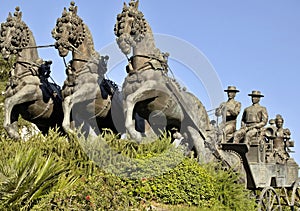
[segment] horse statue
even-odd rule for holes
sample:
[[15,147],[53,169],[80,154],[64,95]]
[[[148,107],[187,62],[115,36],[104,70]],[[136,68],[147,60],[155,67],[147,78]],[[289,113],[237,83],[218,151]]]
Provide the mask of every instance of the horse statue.
[[128,7],[125,2],[122,12],[118,15],[114,30],[117,37],[117,43],[122,52],[127,56],[133,49],[133,54],[128,60],[129,62],[126,68],[127,74],[122,88],[124,100],[125,124],[127,131],[131,137],[137,140],[141,140],[141,134],[135,130],[133,118],[136,112],[143,118],[148,120],[155,133],[160,130],[170,130],[174,129],[186,133],[188,139],[194,140],[190,145],[195,147],[198,154],[204,149],[204,141],[210,128],[208,115],[202,103],[192,94],[182,89],[175,80],[168,76],[168,67],[167,60],[168,54],[162,52],[155,46],[155,42],[152,31],[142,12],[138,11],[138,1],[131,1]]
[[[72,52],[72,59],[69,63],[66,72],[67,77],[62,88],[64,120],[62,125],[65,130],[70,132],[73,131],[73,126],[74,119],[79,119],[88,124],[95,130],[101,129],[98,131],[93,131],[97,133],[102,131],[102,128],[108,128],[117,133],[122,133],[125,131],[124,124],[124,117],[123,112],[122,97],[117,85],[113,81],[106,79],[104,75],[107,71],[107,66],[108,56],[102,56],[95,50],[92,35],[88,27],[77,14],[77,5],[72,1],[68,10],[65,7],[62,13],[62,17],[58,18],[55,27],[52,31],[52,36],[56,41],[55,46],[61,57],[67,56],[68,52]],[[115,116],[116,121],[112,121]],[[113,117],[112,111],[115,112]],[[80,122],[76,124],[80,126]]]
[[[145,19],[143,13],[138,10],[139,1],[131,0],[128,6],[125,2],[121,13],[117,15],[117,20],[114,30],[117,40],[118,46],[128,59],[128,64],[126,68],[127,74],[122,87],[123,95],[125,118],[125,127],[130,136],[136,140],[140,140],[142,136],[134,127],[134,117],[136,112],[144,119],[148,120],[155,133],[165,130],[179,132],[183,134],[188,150],[194,149],[200,161],[206,163],[220,160],[228,166],[238,168],[243,168],[240,157],[237,153],[221,150],[217,143],[217,132],[211,127],[209,118],[204,106],[197,97],[181,88],[175,80],[168,76],[167,54],[160,51],[155,45],[155,41],[149,24]],[[132,57],[128,57],[132,50]]]
[[50,127],[60,127],[63,119],[62,102],[60,87],[53,83],[48,82],[48,76],[49,78],[51,61],[44,61],[39,58],[36,43],[33,35],[30,29],[22,20],[22,13],[18,7],[16,7],[14,14],[9,13],[7,20],[1,24],[0,41],[0,48],[1,54],[4,59],[15,57],[13,68],[10,71],[10,77],[6,87],[4,107],[5,114],[4,121],[4,127],[11,138],[18,139],[20,138],[18,131],[18,117],[20,115],[26,120],[35,124],[42,133],[47,133]]

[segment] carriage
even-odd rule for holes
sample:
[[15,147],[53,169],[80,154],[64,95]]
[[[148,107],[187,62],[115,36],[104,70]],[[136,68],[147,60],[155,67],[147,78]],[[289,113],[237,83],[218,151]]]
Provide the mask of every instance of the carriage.
[[[238,153],[242,161],[245,174],[245,185],[247,189],[252,190],[257,199],[258,206],[258,210],[280,210],[289,207],[293,210],[300,210],[300,179],[298,176],[299,165],[290,157],[282,160],[276,159],[277,150],[274,143],[276,142],[272,127],[266,127],[264,134],[260,134],[251,141],[249,146],[243,143],[236,144],[234,143],[221,143],[222,150],[230,150]],[[289,149],[293,146],[293,141],[289,140],[285,140],[285,150],[288,152],[293,152]]]

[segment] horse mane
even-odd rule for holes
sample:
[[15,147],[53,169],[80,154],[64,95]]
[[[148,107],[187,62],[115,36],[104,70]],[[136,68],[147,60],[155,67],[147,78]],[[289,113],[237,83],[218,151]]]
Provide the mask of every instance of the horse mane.
[[95,50],[94,46],[94,43],[92,35],[87,25],[83,23],[85,27],[86,31],[86,34],[87,44],[89,47],[93,52],[93,53],[97,51]]
[[[5,22],[1,24],[1,29],[0,40],[5,40],[8,28],[15,28],[15,32],[14,36],[11,37],[11,41],[10,46],[5,46],[4,42],[0,42],[0,49],[6,48],[9,49],[11,54],[15,54],[23,50],[21,49],[24,48],[28,46],[30,42],[34,42],[30,44],[35,44],[35,40],[34,39],[33,34],[27,25],[23,20],[22,22],[22,12],[20,12],[20,8],[16,6],[13,16],[12,16],[10,12]],[[12,46],[11,43],[15,43]]]
[[[128,7],[125,2],[121,13],[117,15],[117,21],[114,28],[114,32],[117,37],[121,39],[125,38],[126,40],[130,42],[132,46],[135,46],[143,41],[148,50],[151,49],[152,53],[151,51],[152,56],[163,59],[164,55],[155,45],[155,42],[152,30],[150,25],[146,19],[145,19],[144,15],[140,10],[139,12],[138,7],[139,1],[137,0],[138,1],[131,0]],[[126,20],[125,20],[127,15],[128,15],[135,18],[132,24],[132,29],[130,35],[132,37],[128,37],[128,35],[124,34],[124,24]]]
[[[72,1],[68,10],[65,7],[62,13],[62,17],[58,18],[56,24],[55,28],[52,31],[52,35],[54,39],[59,40],[61,32],[60,27],[63,24],[67,23],[71,23],[72,27],[70,31],[70,38],[72,41],[73,46],[77,48],[82,44],[85,39],[87,42],[88,47],[93,51],[93,54],[95,52],[93,39],[90,31],[87,25],[83,22],[82,18],[77,15],[77,7],[73,1]],[[71,50],[73,49],[68,49]]]

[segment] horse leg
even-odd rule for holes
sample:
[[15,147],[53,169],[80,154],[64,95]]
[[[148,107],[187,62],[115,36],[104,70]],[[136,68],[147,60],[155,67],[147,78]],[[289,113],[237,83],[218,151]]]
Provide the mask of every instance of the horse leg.
[[18,117],[18,112],[12,109],[17,105],[25,102],[32,101],[36,100],[41,94],[37,89],[36,85],[26,85],[20,90],[12,96],[5,99],[4,106],[4,112],[5,114],[3,126],[7,132],[10,137],[14,139],[19,139],[20,137],[18,133],[17,126],[16,128]]
[[18,120],[19,114],[17,110],[16,109],[12,109],[12,111],[10,115],[10,123],[8,125],[4,126],[4,127],[8,134],[10,138],[14,139],[15,140],[21,139],[20,138],[18,127]]
[[[137,102],[157,97],[161,86],[157,83],[158,82],[153,80],[143,81],[143,86],[138,89],[134,92],[126,97],[123,104],[124,105],[125,121],[125,125],[127,132],[130,136],[131,138],[136,140],[137,141],[141,141],[142,136],[139,132],[135,130],[134,112],[134,108]],[[154,132],[147,131],[145,132],[152,135],[156,134]],[[161,90],[161,92],[166,92],[169,90]]]
[[62,125],[65,131],[68,132],[73,132],[73,130],[71,128],[71,111],[73,107],[76,103],[82,102],[96,98],[97,90],[98,89],[95,89],[96,84],[90,84],[92,85],[85,84],[85,85],[81,87],[83,88],[78,90],[71,95],[68,96],[64,98],[62,105],[63,109],[64,117]]
[[[191,126],[187,126],[188,134],[189,134],[188,141],[193,145],[188,147],[190,149],[194,147],[197,155],[198,159],[199,162],[206,163],[213,162],[216,158],[214,154],[215,153],[216,153],[217,148],[215,148],[216,146],[212,143],[215,141],[211,140],[205,140],[203,138],[197,130]],[[205,141],[208,143],[208,144],[205,144]],[[211,138],[209,137],[207,137],[207,139]],[[209,143],[210,146],[208,146]]]
[[129,134],[131,139],[135,139],[136,141],[140,142],[142,137],[140,133],[135,130],[135,123],[133,119],[133,113],[134,115],[133,109],[134,111],[135,102],[133,101],[135,96],[132,94],[127,97],[125,102],[124,104],[125,122],[125,126],[128,134]]
[[64,98],[62,106],[64,115],[62,126],[65,131],[67,132],[71,132],[71,126],[70,128],[71,123],[70,118],[71,113],[71,109],[73,105],[73,98],[71,94],[70,96],[68,96]]

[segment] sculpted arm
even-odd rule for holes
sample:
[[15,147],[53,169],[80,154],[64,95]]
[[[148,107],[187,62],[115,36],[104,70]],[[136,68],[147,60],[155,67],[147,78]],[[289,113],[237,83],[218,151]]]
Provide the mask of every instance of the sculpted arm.
[[247,127],[246,126],[246,109],[243,113],[241,121],[241,128]]
[[267,111],[265,107],[262,107],[261,114],[261,121],[255,125],[255,128],[259,129],[263,127],[267,124],[268,120],[268,115]]
[[230,114],[233,116],[238,116],[239,112],[240,114],[241,107],[241,103],[239,102],[237,102],[233,110],[229,110]]
[[219,107],[216,109],[215,114],[217,116],[221,116],[222,115],[225,104],[226,103],[221,103]]
[[290,131],[287,127],[286,130],[285,128],[283,132],[284,134],[284,138],[289,139],[290,139],[291,132]]

